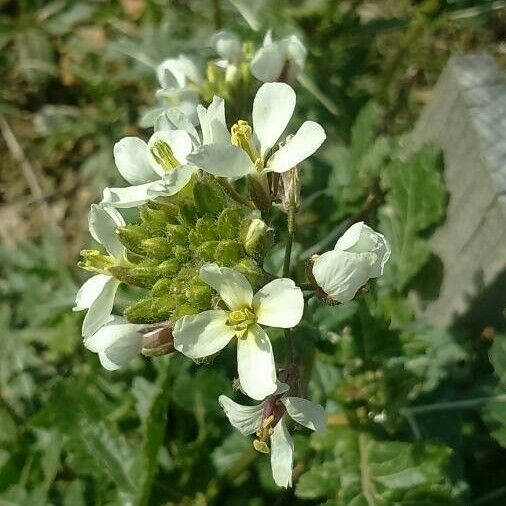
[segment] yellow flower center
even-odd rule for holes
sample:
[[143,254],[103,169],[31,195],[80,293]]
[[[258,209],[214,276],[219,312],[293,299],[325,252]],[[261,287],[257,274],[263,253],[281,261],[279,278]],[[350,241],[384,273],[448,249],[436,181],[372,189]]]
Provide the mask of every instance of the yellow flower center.
[[257,319],[255,314],[252,309],[248,307],[244,307],[244,308],[230,312],[226,324],[229,326],[233,327],[236,337],[241,338],[245,337],[247,333],[249,326],[255,324]]
[[239,147],[245,151],[255,165],[263,163],[253,141],[252,129],[248,122],[243,120],[240,120],[231,127],[231,143]]
[[166,142],[162,141],[156,141],[151,149],[151,152],[157,163],[165,170],[171,170],[180,165],[181,165],[174,155],[171,147]]

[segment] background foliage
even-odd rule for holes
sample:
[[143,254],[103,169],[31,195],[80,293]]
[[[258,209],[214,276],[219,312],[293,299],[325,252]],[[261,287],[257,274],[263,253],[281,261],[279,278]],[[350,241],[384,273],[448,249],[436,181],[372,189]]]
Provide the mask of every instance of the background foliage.
[[[329,246],[353,219],[364,219],[391,239],[393,252],[385,277],[366,294],[345,305],[331,308],[310,300],[312,323],[296,329],[296,351],[303,360],[310,396],[327,407],[329,427],[325,433],[311,436],[301,431],[296,442],[295,490],[280,492],[273,485],[267,460],[256,456],[248,441],[231,430],[216,400],[219,393],[232,394],[233,359],[227,351],[215,360],[213,369],[196,366],[178,356],[136,361],[121,373],[106,373],[80,342],[80,316],[70,312],[81,275],[75,268],[77,254],[87,240],[86,213],[102,186],[116,182],[111,147],[121,136],[143,134],[139,122],[143,109],[153,103],[156,85],[153,69],[160,60],[180,52],[211,55],[207,42],[213,30],[221,25],[259,43],[263,34],[251,32],[228,1],[176,0],[69,1],[5,0],[0,2],[1,134],[0,197],[0,505],[156,505],[259,504],[396,505],[503,505],[506,492],[506,337],[483,320],[477,327],[439,329],[418,323],[407,299],[413,288],[423,292],[436,277],[426,239],[444,218],[447,198],[440,155],[431,145],[413,154],[407,135],[450,53],[489,50],[504,64],[505,3],[485,0],[361,1],[306,0],[269,2],[262,14],[278,36],[296,30],[308,44],[307,81],[298,88],[298,115],[324,123],[329,136],[324,149],[305,166],[295,254],[302,260]],[[127,307],[132,296],[125,290],[118,299],[118,309]],[[271,271],[280,263],[276,250],[268,261]]]

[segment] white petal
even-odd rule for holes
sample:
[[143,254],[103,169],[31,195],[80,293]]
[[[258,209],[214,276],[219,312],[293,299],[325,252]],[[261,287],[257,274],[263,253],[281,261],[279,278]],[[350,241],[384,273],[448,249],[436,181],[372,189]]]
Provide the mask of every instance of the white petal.
[[234,332],[232,327],[225,325],[228,317],[228,312],[220,310],[208,310],[196,315],[186,316],[177,321],[173,331],[174,341],[174,345],[177,350],[190,358],[195,359],[212,355],[223,349],[234,336]]
[[154,183],[147,183],[142,185],[130,186],[122,188],[105,188],[103,192],[103,198],[100,204],[120,208],[127,208],[136,207],[143,204],[149,200],[150,200],[149,190]]
[[288,84],[282,83],[266,83],[260,87],[254,99],[252,116],[253,120],[253,129],[260,146],[260,152],[262,157],[266,154],[269,149],[274,146],[285,129],[292,116],[295,107],[296,97],[294,90]]
[[260,21],[258,15],[264,9],[265,0],[257,0],[253,1],[249,0],[229,0],[236,8],[246,21],[251,28],[255,31],[259,30],[260,25]]
[[117,227],[126,225],[120,213],[114,208],[92,204],[89,215],[89,231],[93,238],[104,247],[111,256],[117,259],[123,258],[125,254],[125,248],[119,240],[116,230]]
[[301,126],[295,135],[283,146],[270,157],[267,163],[266,170],[281,173],[286,171],[292,168],[313,154],[321,145],[324,141],[326,137],[324,130],[318,123],[310,121],[306,121]]
[[272,281],[259,290],[255,295],[253,299],[253,307],[259,324],[265,325],[273,327],[288,328],[296,326],[302,318],[304,307],[304,303],[303,294],[300,288],[296,286],[293,280],[284,278]]
[[250,397],[257,400],[261,400],[276,391],[277,387],[276,380],[276,374],[274,358],[271,343],[268,336],[260,326],[255,324],[250,326],[246,337],[238,339],[237,356],[239,381],[244,392]]
[[113,150],[115,163],[120,173],[125,180],[132,185],[137,185],[153,181],[157,179],[157,174],[152,168],[149,161],[148,156],[147,144],[139,138],[135,137],[125,137],[115,144]]
[[160,181],[153,183],[151,187],[148,190],[148,195],[152,198],[159,196],[171,196],[177,193],[189,183],[193,174],[197,171],[196,167],[189,165],[184,165],[165,173]]
[[347,302],[353,298],[358,290],[367,283],[372,271],[372,267],[376,260],[376,255],[369,253],[364,253],[358,254],[334,250],[326,252],[317,258],[314,263],[312,271],[314,277],[317,283],[328,296],[337,301],[342,303]]
[[201,73],[199,69],[193,60],[188,57],[184,55],[179,55],[178,59],[181,70],[183,71],[187,79],[196,84],[200,84],[203,79]]
[[187,115],[175,108],[169,109],[162,109],[159,113],[154,122],[155,127],[155,131],[164,130],[184,130],[190,135],[192,142],[196,145],[200,144],[199,136],[195,127],[189,119]]
[[250,65],[251,72],[255,78],[263,82],[274,82],[278,80],[282,73],[285,62],[285,55],[277,44],[270,44],[259,49],[255,54]]
[[203,170],[218,177],[239,178],[255,171],[254,166],[246,152],[240,148],[231,144],[222,144],[212,143],[198,148],[187,157],[187,161],[193,164]]
[[324,431],[326,426],[325,413],[323,407],[306,399],[297,397],[285,397],[280,400],[285,406],[290,417],[298,423],[314,431]]
[[218,400],[232,426],[244,435],[249,435],[255,433],[259,428],[261,423],[263,408],[263,403],[253,406],[247,406],[241,405],[233,401],[225,395],[220,395]]
[[128,323],[124,318],[115,316],[91,336],[85,339],[84,344],[90,351],[97,352],[103,367],[109,370],[115,370],[121,367],[141,352],[142,346],[142,335],[138,332],[144,325],[137,325]]
[[214,263],[209,263],[202,266],[200,270],[200,276],[202,280],[218,292],[221,298],[231,310],[241,309],[245,307],[250,307],[252,303],[253,293],[250,283],[244,275],[232,269],[225,267],[220,267]]
[[110,276],[109,278],[90,306],[83,322],[82,331],[83,337],[88,337],[95,333],[96,331],[110,319],[116,293],[120,283],[120,281]]
[[211,43],[220,57],[230,61],[236,61],[241,59],[243,54],[240,39],[236,34],[225,30],[223,30],[214,34],[211,39]]
[[370,252],[377,255],[376,262],[374,263],[370,277],[378,277],[383,274],[384,267],[390,256],[391,252],[389,243],[383,235],[375,231],[363,222],[358,222],[349,227],[345,233],[340,237],[336,244],[335,249],[355,253],[363,253]]
[[202,143],[205,144],[217,143],[230,144],[230,134],[226,126],[225,113],[225,104],[223,99],[215,96],[207,109],[201,105],[197,106],[197,112],[202,131]]
[[156,71],[159,83],[163,88],[184,87],[186,83],[186,76],[181,67],[177,58],[168,58],[158,65]]
[[157,161],[153,153],[153,148],[155,144],[160,142],[168,145],[179,165],[185,164],[187,155],[190,153],[193,147],[192,141],[190,136],[185,130],[162,130],[154,133],[150,138],[148,144],[148,154],[151,164],[159,175],[162,177],[167,170],[172,170],[166,168]]
[[278,486],[287,488],[292,485],[292,471],[294,444],[283,419],[275,426],[270,439],[271,443],[271,468],[274,481]]
[[104,274],[97,274],[85,281],[77,293],[75,301],[75,306],[73,307],[73,311],[80,311],[91,308],[90,307],[103,290],[105,285],[112,277]]

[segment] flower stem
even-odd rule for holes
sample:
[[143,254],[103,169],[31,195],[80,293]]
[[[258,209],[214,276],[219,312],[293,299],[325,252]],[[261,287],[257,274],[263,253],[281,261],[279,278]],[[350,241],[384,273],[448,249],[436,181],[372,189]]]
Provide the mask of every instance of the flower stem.
[[[290,195],[290,199],[287,212],[287,229],[288,233],[285,247],[285,251],[283,267],[283,277],[286,278],[290,276],[290,267],[291,255],[295,230],[295,216],[296,212],[295,195]],[[286,347],[286,364],[288,368],[293,363],[294,355],[293,344],[291,332],[291,329],[285,329],[284,331]]]
[[253,203],[249,200],[244,197],[240,194],[237,191],[229,181],[225,178],[218,177],[216,180],[225,191],[232,199],[241,204],[251,208],[255,207]]

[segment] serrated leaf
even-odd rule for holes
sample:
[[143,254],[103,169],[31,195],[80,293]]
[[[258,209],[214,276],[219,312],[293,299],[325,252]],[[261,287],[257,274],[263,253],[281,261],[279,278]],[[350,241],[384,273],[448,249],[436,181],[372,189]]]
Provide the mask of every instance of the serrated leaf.
[[324,464],[311,466],[310,470],[302,476],[297,486],[296,493],[298,497],[310,499],[327,498],[345,506],[369,505],[381,506],[418,504],[414,498],[424,499],[420,504],[457,504],[453,497],[450,482],[447,476],[447,471],[450,455],[450,450],[440,445],[376,440],[370,435],[349,429],[337,429],[312,436],[312,445],[326,457]]
[[390,260],[386,266],[383,281],[401,291],[403,290],[428,259],[430,252],[423,234],[432,226],[440,222],[445,212],[446,192],[441,175],[439,151],[434,146],[428,145],[405,160],[397,159],[391,162],[382,173],[381,186],[386,193],[384,205],[379,209],[380,229],[391,243],[392,251]]

